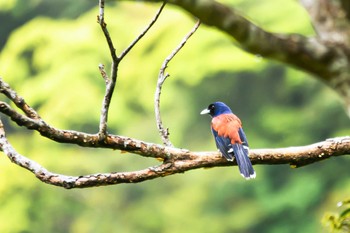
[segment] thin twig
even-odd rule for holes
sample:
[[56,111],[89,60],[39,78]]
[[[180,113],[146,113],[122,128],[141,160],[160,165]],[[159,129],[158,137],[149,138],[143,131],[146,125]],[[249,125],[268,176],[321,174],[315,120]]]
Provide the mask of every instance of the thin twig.
[[106,84],[105,95],[103,100],[100,119],[99,128],[99,137],[101,141],[105,140],[107,136],[107,125],[109,108],[112,98],[115,86],[117,79],[117,75],[118,65],[121,59],[117,57],[113,43],[112,38],[111,38],[107,28],[107,25],[104,19],[104,10],[105,0],[99,0],[99,11],[98,22],[103,32],[109,48],[112,60],[111,70],[111,74],[110,79],[105,79]]
[[143,32],[141,32],[135,40],[120,54],[119,58],[121,59],[129,53],[129,52],[138,42],[149,30],[154,24],[158,19],[162,11],[165,6],[167,1],[164,1],[154,17],[147,27],[145,28]]
[[112,39],[107,28],[107,25],[105,21],[104,14],[105,1],[103,0],[99,0],[99,11],[98,22],[100,25],[105,37],[111,54],[112,60],[118,60],[118,58],[116,54]]
[[169,130],[168,128],[164,128],[161,118],[160,107],[160,99],[161,91],[163,84],[165,81],[169,76],[169,74],[164,72],[168,66],[168,64],[172,59],[181,49],[186,43],[190,37],[194,34],[200,25],[199,19],[193,28],[184,38],[181,42],[173,51],[164,61],[160,70],[158,77],[157,85],[156,87],[154,103],[155,107],[155,116],[158,129],[159,132],[163,142],[165,146],[173,146],[169,138]]
[[120,62],[136,44],[148,31],[153,25],[157,20],[164,7],[167,2],[164,2],[156,14],[154,18],[151,22],[141,34],[123,51],[119,57],[116,54],[112,39],[107,29],[107,25],[104,18],[104,12],[105,0],[99,0],[99,12],[98,21],[105,36],[112,58],[111,75],[110,80],[104,71],[104,69],[101,69],[101,64],[99,67],[101,73],[106,83],[106,87],[105,94],[102,105],[100,120],[99,127],[99,135],[100,141],[106,140],[107,136],[108,136],[107,127],[108,116],[109,108],[117,80],[117,74],[118,66]]

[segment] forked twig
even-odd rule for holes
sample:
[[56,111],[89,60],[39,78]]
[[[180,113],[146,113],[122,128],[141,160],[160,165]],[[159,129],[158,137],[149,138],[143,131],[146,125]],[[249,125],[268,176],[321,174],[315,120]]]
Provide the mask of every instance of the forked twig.
[[99,128],[99,132],[98,134],[101,141],[105,140],[107,136],[107,124],[109,108],[113,94],[115,85],[117,80],[117,70],[120,60],[117,56],[115,50],[112,39],[107,28],[107,25],[104,18],[104,10],[105,0],[99,0],[99,9],[98,22],[102,30],[108,45],[110,52],[112,60],[111,71],[111,75],[109,79],[103,68],[100,64],[99,68],[102,75],[105,80],[106,86],[105,90],[105,94],[102,105],[100,119]]
[[128,53],[140,40],[149,30],[154,24],[157,20],[164,7],[167,2],[163,2],[163,3],[158,11],[155,16],[149,24],[144,31],[142,31],[136,39],[121,53],[119,57],[116,54],[112,39],[107,29],[107,25],[104,18],[104,12],[105,0],[99,0],[99,9],[98,22],[103,32],[107,42],[110,52],[112,59],[111,72],[110,79],[107,75],[102,64],[99,65],[99,69],[101,74],[105,81],[106,85],[105,95],[103,100],[100,119],[99,127],[99,131],[98,136],[99,134],[100,141],[105,141],[108,135],[107,126],[109,108],[114,91],[115,86],[117,81],[117,72],[119,64],[121,61]]
[[161,67],[158,77],[157,85],[156,87],[154,103],[155,107],[155,116],[158,130],[165,146],[173,146],[169,138],[169,129],[164,127],[161,119],[160,106],[160,97],[163,84],[165,81],[170,75],[167,73],[165,73],[166,68],[167,68],[169,63],[173,58],[184,46],[188,40],[196,31],[200,25],[199,19],[193,28],[184,38],[181,42],[164,61]]

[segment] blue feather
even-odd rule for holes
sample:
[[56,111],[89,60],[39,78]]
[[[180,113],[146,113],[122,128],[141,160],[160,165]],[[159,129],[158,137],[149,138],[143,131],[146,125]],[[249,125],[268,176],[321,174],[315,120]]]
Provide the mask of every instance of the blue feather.
[[[232,150],[230,146],[230,139],[226,137],[222,137],[218,136],[218,132],[212,129],[212,132],[214,136],[216,145],[217,147],[225,158],[230,161],[233,161],[233,155]],[[228,151],[231,149],[231,153]]]
[[217,147],[220,151],[223,156],[229,161],[233,161],[233,157],[235,157],[238,166],[241,174],[244,178],[248,179],[255,178],[256,174],[249,158],[249,146],[244,132],[242,128],[239,128],[239,135],[242,142],[242,144],[237,143],[233,144],[231,144],[231,139],[227,137],[218,136],[218,132],[213,129],[212,130],[213,136],[214,134],[215,142]]
[[249,154],[248,150],[245,145],[236,143],[232,145],[233,150],[235,155],[235,158],[241,174],[244,178],[248,179],[255,178],[256,175],[250,160],[249,158]]

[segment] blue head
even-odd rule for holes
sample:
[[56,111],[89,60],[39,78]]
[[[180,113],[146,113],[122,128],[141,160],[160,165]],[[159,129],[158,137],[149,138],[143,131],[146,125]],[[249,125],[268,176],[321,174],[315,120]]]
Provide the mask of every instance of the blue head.
[[219,116],[219,115],[223,114],[227,114],[232,113],[231,109],[225,104],[222,102],[215,102],[211,104],[210,104],[207,109],[205,109],[199,114],[208,114],[213,117]]

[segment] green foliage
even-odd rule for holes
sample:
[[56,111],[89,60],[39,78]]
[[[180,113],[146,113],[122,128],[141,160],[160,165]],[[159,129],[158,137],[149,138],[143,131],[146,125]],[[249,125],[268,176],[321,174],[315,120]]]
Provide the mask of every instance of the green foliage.
[[[236,167],[205,169],[134,185],[123,185],[83,190],[64,190],[41,183],[26,171],[11,164],[5,156],[0,156],[0,232],[237,232],[320,232],[320,212],[333,204],[334,196],[340,196],[349,179],[347,175],[349,158],[338,158],[298,169],[291,169],[287,166],[256,166],[258,176],[255,181],[247,182],[240,177]],[[164,85],[161,102],[162,115],[165,126],[170,128],[170,137],[175,146],[195,150],[214,150],[215,146],[209,128],[209,119],[198,114],[211,102],[221,100],[228,103],[244,123],[244,128],[252,148],[292,146],[308,144],[331,137],[350,134],[349,122],[336,95],[321,83],[304,73],[266,60],[258,55],[249,55],[233,45],[233,41],[217,30],[202,25],[199,30],[170,64],[168,70],[171,76]],[[104,90],[104,82],[98,70],[100,62],[110,67],[109,51],[96,20],[97,8],[90,9],[91,3],[82,2],[57,4],[53,10],[42,11],[47,3],[29,0],[24,10],[23,1],[14,1],[1,10],[0,17],[15,14],[10,9],[18,9],[11,28],[0,29],[11,33],[0,53],[0,73],[52,126],[96,133]],[[162,62],[194,24],[194,20],[176,8],[166,6],[165,11],[146,37],[140,41],[120,65],[118,81],[109,119],[109,132],[154,142],[160,142],[154,119],[153,98],[158,72]],[[114,171],[129,171],[156,165],[158,161],[104,149],[90,149],[55,143],[20,128],[6,120],[6,129],[10,141],[19,152],[35,160],[54,172],[75,175]],[[229,3],[271,31],[298,32],[308,35],[313,33],[304,11],[293,1],[237,1]],[[156,5],[123,2],[106,6],[106,19],[118,53],[122,51],[148,23],[157,9]],[[18,22],[25,22],[21,27]]]
[[346,208],[342,210],[339,214],[337,213],[326,213],[323,218],[323,224],[330,227],[331,231],[332,232],[336,233],[337,232],[341,233],[345,233],[350,231],[350,206],[349,208],[350,200],[348,199],[338,203],[338,207],[340,207],[345,206]]

